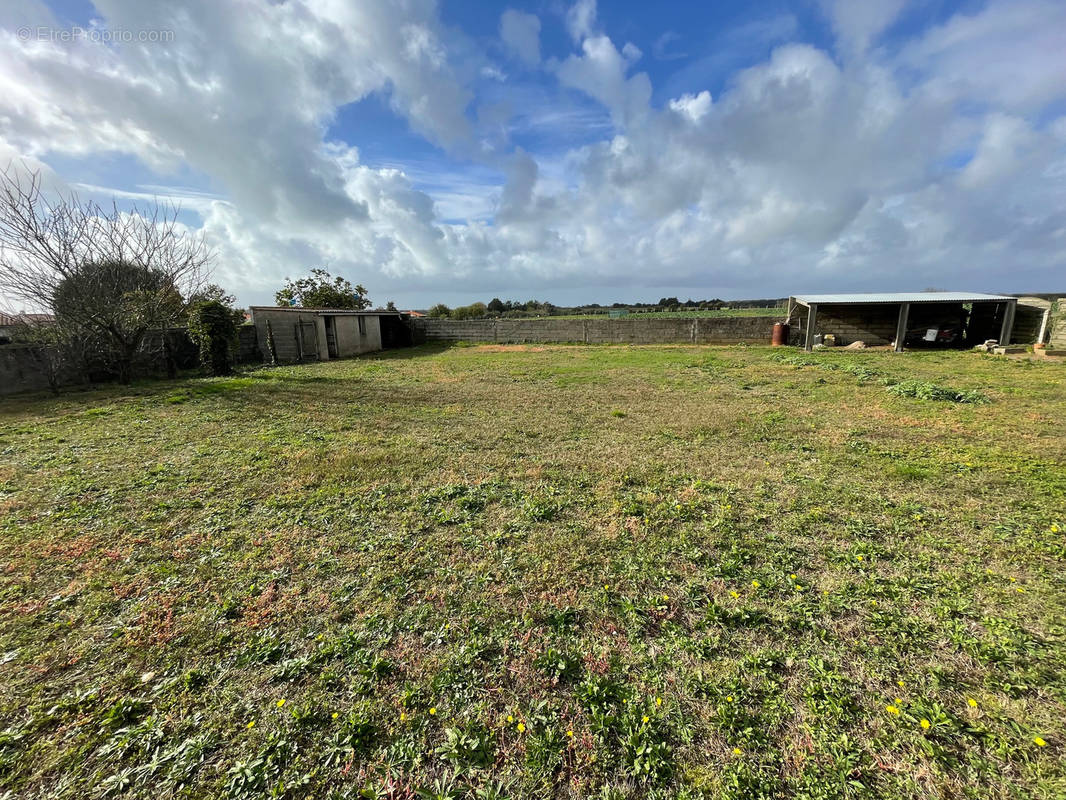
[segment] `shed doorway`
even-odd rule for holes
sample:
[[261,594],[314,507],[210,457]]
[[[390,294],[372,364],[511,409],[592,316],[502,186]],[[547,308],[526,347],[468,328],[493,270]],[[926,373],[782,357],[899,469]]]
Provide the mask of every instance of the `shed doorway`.
[[324,322],[328,356],[331,360],[339,358],[339,352],[337,340],[336,323],[336,317],[332,316],[324,316]]

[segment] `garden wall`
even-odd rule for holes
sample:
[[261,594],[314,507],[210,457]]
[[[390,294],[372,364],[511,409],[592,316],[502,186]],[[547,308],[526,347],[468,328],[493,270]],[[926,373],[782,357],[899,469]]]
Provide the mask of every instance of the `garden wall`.
[[438,341],[462,341],[503,343],[672,344],[677,343],[700,344],[769,344],[773,323],[780,321],[778,317],[657,318],[649,319],[557,319],[549,317],[530,319],[471,320],[467,321],[421,318],[410,318],[408,322],[415,342]]
[[[44,364],[50,359],[42,356],[41,347],[25,344],[0,344],[0,396],[27,392],[46,391],[50,389]],[[198,367],[198,349],[189,337],[186,328],[174,328],[167,331],[152,331],[146,337],[144,346],[135,366],[135,374],[139,376],[164,376],[169,372],[166,351],[163,347],[163,337],[167,337],[172,367],[176,370],[188,370]],[[237,359],[239,363],[260,363],[262,359],[254,326],[244,325],[239,328]],[[80,371],[69,368],[60,371],[59,386],[71,386],[86,383]],[[92,382],[105,382],[113,377],[106,374],[91,374]]]

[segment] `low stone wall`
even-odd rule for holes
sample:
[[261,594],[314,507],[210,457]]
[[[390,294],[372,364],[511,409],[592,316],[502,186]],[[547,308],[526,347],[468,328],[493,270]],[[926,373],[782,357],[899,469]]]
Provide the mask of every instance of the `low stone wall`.
[[462,341],[494,343],[677,344],[736,344],[741,343],[768,344],[774,323],[781,320],[777,317],[749,317],[618,319],[557,319],[549,317],[530,319],[471,320],[467,321],[418,318],[408,320],[415,343],[430,341]]

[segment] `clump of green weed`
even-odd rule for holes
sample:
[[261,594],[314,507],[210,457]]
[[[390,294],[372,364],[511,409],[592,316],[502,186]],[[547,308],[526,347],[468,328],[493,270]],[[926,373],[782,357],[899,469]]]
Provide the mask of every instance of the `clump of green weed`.
[[897,396],[936,401],[978,405],[989,403],[990,399],[979,390],[961,390],[942,386],[928,381],[909,380],[889,385],[886,390]]

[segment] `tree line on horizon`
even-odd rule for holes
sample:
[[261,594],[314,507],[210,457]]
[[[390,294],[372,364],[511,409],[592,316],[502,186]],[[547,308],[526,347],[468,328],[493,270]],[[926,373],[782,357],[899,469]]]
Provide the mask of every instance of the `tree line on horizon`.
[[663,297],[656,303],[630,303],[616,302],[606,305],[595,303],[572,306],[558,306],[549,302],[532,299],[524,302],[494,298],[487,303],[479,302],[453,308],[439,302],[428,309],[427,316],[431,318],[461,320],[490,318],[520,318],[582,314],[606,314],[613,310],[626,310],[640,312],[713,311],[735,308],[753,308],[774,307],[783,302],[783,298],[770,298],[734,301],[726,301],[719,298],[698,300],[690,299],[682,301],[677,297]]

